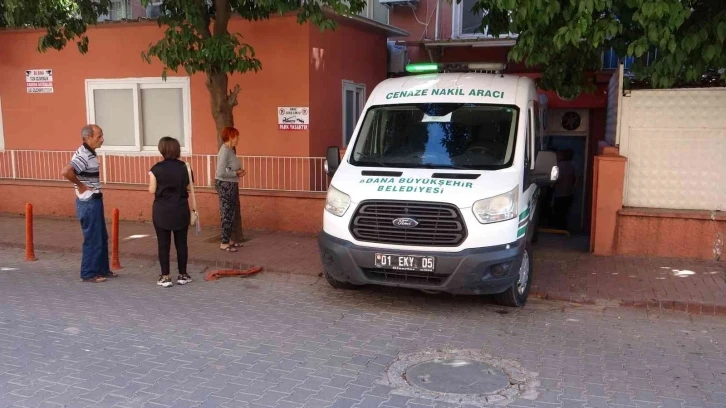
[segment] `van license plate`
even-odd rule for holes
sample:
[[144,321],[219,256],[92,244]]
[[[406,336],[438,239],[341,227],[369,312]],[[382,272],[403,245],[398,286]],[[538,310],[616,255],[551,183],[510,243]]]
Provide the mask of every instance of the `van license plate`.
[[399,255],[376,253],[375,258],[375,264],[377,268],[386,269],[423,272],[433,272],[435,269],[435,257],[429,256]]

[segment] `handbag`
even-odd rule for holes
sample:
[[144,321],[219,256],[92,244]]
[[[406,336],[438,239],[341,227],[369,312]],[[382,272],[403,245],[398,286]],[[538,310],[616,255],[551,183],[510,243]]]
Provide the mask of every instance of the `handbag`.
[[190,189],[191,187],[192,207],[190,217],[190,224],[188,225],[195,226],[198,222],[198,216],[196,200],[194,190],[193,178],[191,172],[189,165],[185,161],[185,166],[186,166],[189,177]]

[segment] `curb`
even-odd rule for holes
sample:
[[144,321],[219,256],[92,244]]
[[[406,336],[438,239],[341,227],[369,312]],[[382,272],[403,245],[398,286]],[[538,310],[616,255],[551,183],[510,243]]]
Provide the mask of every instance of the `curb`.
[[[596,299],[586,298],[579,295],[573,295],[567,296],[554,293],[547,293],[536,291],[530,291],[530,297],[543,300],[559,301],[582,305],[596,305],[600,303],[610,303],[615,306],[634,309],[653,311],[679,312],[691,315],[708,316],[726,316],[726,305],[710,302],[684,301],[649,299],[630,300],[624,299]],[[256,266],[262,266],[265,272],[281,274],[310,276],[317,277],[322,276],[322,272],[310,273],[252,264],[248,262],[236,261],[212,261],[207,259],[190,256],[188,263],[204,266],[209,268],[246,270]],[[35,245],[36,251],[40,251],[60,253],[81,253],[80,249],[51,245]],[[153,261],[157,261],[157,256],[143,253],[128,252],[124,254],[126,258],[133,258]],[[26,245],[16,243],[0,242],[0,248],[24,249]]]
[[[203,266],[207,268],[246,270],[256,266],[263,267],[264,272],[268,272],[280,274],[312,276],[322,276],[322,272],[312,273],[267,266],[241,261],[234,261],[212,260],[193,256],[189,256],[188,260],[188,264],[193,264]],[[35,245],[36,252],[68,253],[77,254],[81,254],[81,248],[73,248],[51,245]],[[124,258],[128,259],[132,258],[153,261],[158,261],[157,255],[152,255],[147,253],[129,252],[124,252]],[[0,248],[15,249],[25,249],[24,244],[0,242]],[[121,261],[123,267],[123,258]]]
[[614,302],[617,306],[627,308],[651,311],[656,311],[679,312],[691,315],[708,316],[726,316],[726,305],[718,304],[707,302],[662,300],[652,299],[642,300],[610,299],[590,299],[579,296],[566,296],[532,291],[529,296],[539,299],[544,300],[562,301],[574,304],[587,305],[596,305],[599,300],[607,302]]

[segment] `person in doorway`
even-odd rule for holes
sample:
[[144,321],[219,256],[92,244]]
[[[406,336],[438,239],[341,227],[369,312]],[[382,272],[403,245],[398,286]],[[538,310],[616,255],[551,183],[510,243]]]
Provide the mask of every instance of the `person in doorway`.
[[76,199],[76,213],[81,225],[83,236],[82,256],[80,276],[83,282],[102,283],[109,277],[119,276],[110,270],[108,250],[108,236],[104,214],[103,195],[101,189],[99,171],[100,167],[96,152],[103,144],[104,140],[103,130],[98,125],[90,124],[80,129],[83,143],[74,153],[69,163],[61,172],[62,176],[74,184]]
[[241,162],[234,151],[239,139],[239,131],[232,127],[225,127],[221,134],[222,144],[218,153],[215,180],[215,187],[219,197],[221,222],[221,249],[231,252],[237,252],[237,248],[242,246],[241,242],[231,241],[231,234],[237,228],[241,229],[241,213],[239,195],[239,178],[246,175],[246,170],[242,169]]
[[553,209],[554,215],[554,228],[561,230],[568,230],[568,216],[574,200],[574,193],[577,183],[577,176],[575,168],[572,162],[574,155],[573,149],[565,149],[558,152],[558,161],[559,175],[553,189],[554,201]]
[[156,284],[163,287],[169,287],[173,285],[170,276],[170,250],[172,233],[177,254],[178,272],[177,284],[184,285],[193,281],[187,272],[188,250],[187,240],[191,214],[188,201],[190,185],[193,181],[190,176],[191,172],[187,167],[186,163],[180,160],[181,150],[178,140],[171,137],[162,137],[158,144],[158,149],[164,160],[155,164],[149,171],[150,180],[149,192],[155,195],[152,210],[152,220],[156,232],[158,244],[158,257],[162,272]]

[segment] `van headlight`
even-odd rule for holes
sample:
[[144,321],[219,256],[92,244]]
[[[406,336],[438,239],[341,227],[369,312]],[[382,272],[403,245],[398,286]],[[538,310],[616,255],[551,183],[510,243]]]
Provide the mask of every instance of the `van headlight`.
[[340,217],[344,215],[350,205],[350,197],[346,194],[340,191],[331,185],[328,190],[327,195],[326,201],[325,210],[334,215]]
[[517,216],[518,202],[518,186],[509,192],[490,198],[477,201],[473,204],[472,209],[475,216],[480,223],[485,224],[510,220]]

